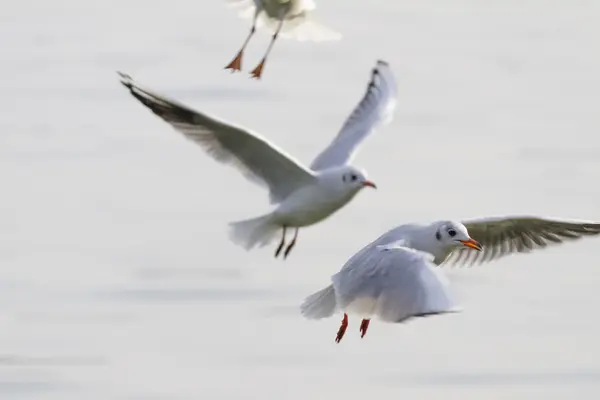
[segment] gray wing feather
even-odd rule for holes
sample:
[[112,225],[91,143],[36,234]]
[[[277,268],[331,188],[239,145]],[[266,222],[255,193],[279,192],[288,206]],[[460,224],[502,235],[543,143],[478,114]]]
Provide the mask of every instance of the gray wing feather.
[[459,311],[450,295],[447,284],[434,269],[433,258],[431,254],[398,245],[388,246],[378,246],[356,258],[351,258],[338,274],[334,275],[332,279],[338,300],[338,306],[343,308],[363,299],[375,300],[372,314],[385,321],[392,322],[400,322],[412,317]]
[[387,62],[379,60],[372,71],[371,78],[364,96],[347,119],[338,134],[327,148],[318,155],[310,166],[312,170],[321,170],[346,164],[350,161],[362,141],[379,127],[391,121],[396,107],[397,99],[397,91],[395,79]]
[[313,182],[315,178],[314,174],[280,149],[263,138],[249,130],[222,121],[199,112],[166,97],[141,87],[135,83],[129,75],[119,73],[121,77],[121,82],[137,100],[190,140],[198,144],[214,159],[220,162],[230,164],[237,168],[247,179],[262,186],[266,186],[270,192],[270,201],[274,203],[283,201],[287,196],[300,187],[307,185]]
[[469,264],[469,265],[486,263],[514,253],[526,253],[552,245],[562,244],[562,243],[600,234],[600,223],[596,223],[584,221],[566,221],[527,216],[520,217],[509,217],[478,219],[463,222],[471,237],[483,244],[483,251],[479,252],[468,249],[456,249],[444,262],[454,264]]

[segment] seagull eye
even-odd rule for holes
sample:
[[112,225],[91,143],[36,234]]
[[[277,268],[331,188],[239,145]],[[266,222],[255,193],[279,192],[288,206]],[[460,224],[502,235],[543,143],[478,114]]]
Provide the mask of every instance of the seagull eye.
[[456,231],[454,229],[450,229],[449,231],[448,229],[448,233],[450,237],[452,237],[456,236]]
[[357,177],[357,176],[353,174],[352,176],[351,174],[351,179],[352,181],[356,181]]

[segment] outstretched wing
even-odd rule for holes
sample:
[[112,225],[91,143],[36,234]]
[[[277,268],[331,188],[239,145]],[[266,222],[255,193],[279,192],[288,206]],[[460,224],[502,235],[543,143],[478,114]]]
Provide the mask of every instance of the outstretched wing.
[[136,99],[186,137],[201,146],[211,157],[220,162],[233,165],[248,179],[269,189],[271,202],[281,202],[290,194],[300,187],[310,184],[315,180],[314,174],[280,149],[263,138],[247,129],[236,126],[201,113],[159,94],[143,88],[136,84],[129,75],[119,73],[121,77],[121,82]]
[[348,163],[356,152],[358,147],[365,138],[379,127],[388,123],[392,120],[397,101],[397,92],[396,83],[392,72],[387,62],[379,60],[372,71],[371,79],[364,96],[347,119],[338,134],[327,148],[316,157],[311,166],[312,170],[321,170]]
[[452,252],[445,262],[455,264],[482,264],[515,253],[524,253],[569,241],[576,240],[588,236],[594,236],[600,234],[600,223],[580,221],[568,221],[525,216],[521,217],[508,217],[477,219],[463,222],[471,237],[481,243],[484,250],[480,252],[461,248]]
[[447,283],[434,268],[433,255],[405,247],[399,242],[373,247],[359,257],[354,257],[332,278],[339,307],[366,316],[372,315],[389,322],[402,322],[408,318],[459,311],[449,292]]

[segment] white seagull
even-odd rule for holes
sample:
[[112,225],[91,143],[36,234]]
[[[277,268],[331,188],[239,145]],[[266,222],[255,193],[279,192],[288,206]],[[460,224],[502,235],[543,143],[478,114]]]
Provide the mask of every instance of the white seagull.
[[239,15],[244,18],[252,18],[252,26],[249,34],[237,55],[225,68],[233,71],[241,71],[241,62],[245,48],[258,27],[265,27],[273,33],[272,39],[262,60],[251,73],[252,77],[260,79],[266,60],[279,34],[283,37],[291,38],[301,41],[331,41],[341,39],[341,34],[315,22],[310,16],[316,6],[313,0],[227,0],[230,5],[241,10]]
[[309,226],[322,221],[350,202],[359,191],[366,187],[376,188],[375,184],[367,179],[366,172],[349,165],[361,142],[379,127],[391,121],[396,105],[396,83],[388,64],[383,61],[377,61],[365,94],[328,147],[319,154],[308,169],[280,149],[252,131],[214,118],[137,85],[129,75],[120,73],[122,83],[136,99],[186,137],[201,146],[211,156],[218,161],[234,165],[246,178],[268,188],[271,204],[278,204],[273,211],[253,219],[230,223],[230,238],[248,250],[256,246],[263,246],[273,241],[281,229],[282,239],[275,253],[276,258],[285,245],[286,228],[295,228],[294,237],[284,252],[285,259],[296,243],[299,228]]
[[324,289],[306,298],[301,307],[301,312],[307,319],[319,319],[332,316],[337,310],[344,310],[344,317],[336,338],[337,343],[341,340],[348,324],[348,313],[356,314],[363,318],[360,328],[362,338],[366,333],[370,320],[373,315],[386,322],[403,322],[410,318],[458,311],[449,294],[446,283],[433,268],[449,261],[467,261],[483,263],[517,252],[523,253],[587,236],[600,235],[600,223],[573,221],[524,216],[520,217],[487,218],[470,220],[463,223],[454,221],[438,221],[427,224],[409,224],[399,226],[385,233],[354,255],[332,279],[333,283]]

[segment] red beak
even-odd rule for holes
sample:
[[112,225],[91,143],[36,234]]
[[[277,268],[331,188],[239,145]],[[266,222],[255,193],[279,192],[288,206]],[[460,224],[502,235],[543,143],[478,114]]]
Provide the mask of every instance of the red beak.
[[363,186],[366,186],[371,187],[375,189],[377,189],[377,186],[372,182],[368,180],[364,180],[362,183]]

